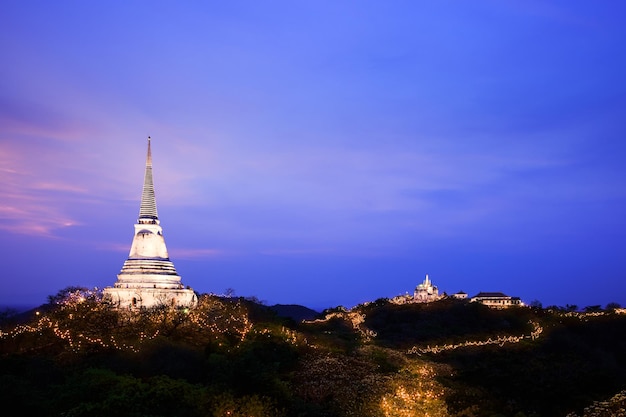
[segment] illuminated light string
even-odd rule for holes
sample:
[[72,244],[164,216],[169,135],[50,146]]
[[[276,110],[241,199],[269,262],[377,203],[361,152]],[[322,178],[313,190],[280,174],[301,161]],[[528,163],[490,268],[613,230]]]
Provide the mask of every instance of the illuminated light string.
[[[399,384],[391,393],[381,396],[379,406],[385,417],[398,416],[414,416],[419,409],[420,415],[441,416],[446,415],[446,407],[442,400],[443,392],[442,388],[433,382],[437,372],[430,366],[422,366],[410,372],[418,377],[415,383],[411,383],[407,386]],[[22,334],[42,333],[49,330],[58,338],[67,342],[73,352],[78,352],[91,346],[99,346],[121,350],[139,352],[140,343],[156,338],[159,334],[159,329],[153,333],[138,332],[139,345],[121,343],[111,334],[107,342],[99,337],[93,337],[80,332],[74,334],[68,329],[61,328],[59,321],[55,321],[46,316],[41,316],[35,325],[19,325],[9,332],[0,330],[0,339],[14,338]],[[291,344],[307,343],[298,332],[283,327],[275,329],[265,327],[260,329],[254,328],[247,315],[242,313],[239,305],[234,305],[240,314],[226,313],[211,316],[214,322],[210,322],[206,311],[194,310],[188,311],[188,317],[190,322],[216,333],[214,337],[218,338],[218,334],[226,331],[238,333],[239,338],[242,342],[250,333],[269,336],[278,335]],[[530,320],[533,330],[528,334],[517,336],[502,336],[480,341],[470,340],[455,344],[444,344],[422,348],[415,346],[409,350],[407,354],[438,353],[463,347],[493,345],[503,346],[510,343],[518,343],[526,339],[535,340],[543,335],[544,329],[539,323]],[[334,318],[346,319],[365,337],[375,337],[376,333],[364,327],[365,315],[355,312],[330,313],[323,319],[314,320],[307,323],[322,323]],[[570,312],[564,313],[558,312],[558,316],[571,317],[586,321],[590,318],[604,316],[606,312]],[[163,312],[154,317],[154,321],[161,321],[172,317]],[[608,403],[600,402],[594,405],[596,410],[606,408]],[[625,394],[621,393],[612,400],[622,400]],[[70,312],[67,317],[71,319],[76,316]],[[226,308],[223,304],[218,308]],[[210,313],[216,313],[213,308]]]
[[357,311],[352,310],[350,311],[344,311],[327,313],[324,318],[311,320],[304,320],[304,324],[313,324],[324,323],[334,318],[341,319],[350,322],[354,330],[358,331],[366,342],[371,340],[377,336],[376,332],[368,328],[364,324],[366,315]]
[[416,346],[407,351],[407,354],[415,354],[419,355],[427,353],[431,353],[435,354],[464,347],[475,346],[498,345],[502,348],[505,344],[514,343],[518,343],[526,339],[535,340],[540,337],[544,329],[539,323],[531,321],[529,323],[533,326],[533,330],[529,335],[513,336],[502,336],[480,341],[474,341],[470,340],[455,344],[446,344],[430,346],[423,348]]
[[[479,341],[473,340],[469,340],[455,344],[445,344],[425,347],[413,346],[406,354],[440,353],[444,351],[457,349],[461,347],[495,345],[504,346],[505,344],[518,343],[526,339],[534,340],[540,337],[543,333],[544,329],[539,323],[532,321],[528,322],[534,327],[530,334],[518,336],[501,336]],[[343,311],[327,313],[324,318],[305,321],[303,322],[309,324],[324,323],[334,318],[342,319],[351,323],[354,330],[359,332],[366,342],[369,341],[377,336],[376,332],[364,326],[365,318],[364,314],[354,311],[345,310]],[[604,311],[580,312],[561,312],[552,310],[553,313],[559,316],[576,318],[583,321],[587,321],[591,318],[595,318],[612,313]],[[621,314],[626,314],[626,309],[617,309],[614,313]]]
[[[289,343],[308,345],[306,338],[294,331],[283,327],[275,332],[270,329],[255,329],[240,301],[230,306],[214,300],[207,308],[198,308],[184,311],[186,319],[191,323],[215,333],[214,337],[227,332],[237,334],[241,342],[253,331],[257,334],[266,334],[275,333]],[[67,342],[72,349],[79,350],[87,346],[98,346],[123,350],[139,351],[138,346],[118,342],[112,334],[107,342],[99,337],[94,337],[79,333],[75,335],[68,329],[62,329],[59,322],[37,313],[38,320],[36,325],[19,325],[9,332],[0,330],[0,339],[14,338],[25,333],[42,333],[46,330],[51,330],[56,337]],[[513,336],[502,336],[481,341],[470,340],[460,343],[421,347],[415,346],[408,351],[409,354],[437,353],[469,346],[502,345],[510,343],[518,343],[526,339],[534,340],[542,335],[543,329],[538,323],[530,321],[534,329],[529,335]],[[376,333],[364,325],[365,315],[356,310],[328,313],[324,318],[304,322],[309,324],[326,322],[336,317],[350,322],[354,330],[358,331],[366,342],[376,337]],[[93,299],[91,295],[85,296],[77,291],[58,303],[62,310],[74,309],[88,299]],[[610,313],[602,311],[596,312],[566,312],[552,311],[557,315],[563,317],[571,317],[586,321],[590,318],[600,317]],[[154,339],[159,335],[159,329],[152,334],[139,332],[139,344]],[[153,318],[153,322],[164,322],[173,317],[163,310]],[[66,316],[74,320],[79,312],[74,310]],[[626,310],[614,311],[619,314],[624,314]],[[127,316],[127,320],[132,321],[132,316]],[[226,309],[235,310],[236,314]],[[82,313],[81,318],[86,319]]]
[[[189,323],[205,329],[214,334],[213,338],[218,339],[220,334],[228,333],[237,335],[240,342],[246,339],[249,334],[275,335],[292,344],[307,344],[306,338],[304,338],[295,331],[282,327],[273,330],[269,328],[255,329],[253,324],[250,320],[244,306],[239,302],[230,306],[215,301],[209,309],[196,309],[184,312]],[[38,322],[34,325],[19,325],[10,331],[0,331],[0,339],[6,339],[15,338],[23,334],[42,334],[46,331],[51,331],[55,337],[66,342],[71,350],[77,352],[92,346],[138,352],[141,344],[157,337],[161,333],[158,329],[150,334],[142,331],[138,333],[138,345],[121,342],[114,335],[110,335],[106,341],[101,337],[87,335],[82,332],[75,332],[61,326],[61,322],[50,318],[37,312]],[[85,297],[70,297],[70,301],[66,300],[58,303],[62,311],[74,308],[85,301]],[[176,319],[166,311],[162,311],[148,319],[157,324]],[[67,313],[66,318],[73,321],[80,316],[76,310]],[[126,320],[131,323],[136,316],[130,314],[118,317],[121,321]],[[228,308],[235,310],[234,312],[224,311]],[[85,319],[85,315],[80,315],[81,319]]]

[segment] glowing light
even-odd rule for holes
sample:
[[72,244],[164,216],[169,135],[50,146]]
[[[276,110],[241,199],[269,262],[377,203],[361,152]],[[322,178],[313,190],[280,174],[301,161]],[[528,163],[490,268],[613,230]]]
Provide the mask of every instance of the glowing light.
[[[69,349],[74,352],[95,347],[138,352],[144,343],[157,337],[164,326],[171,329],[175,328],[183,332],[196,332],[200,328],[205,335],[219,340],[224,335],[235,336],[241,343],[251,332],[272,333],[292,343],[307,343],[304,339],[288,329],[283,328],[254,330],[248,315],[246,306],[240,301],[234,302],[225,302],[213,297],[203,296],[197,308],[180,310],[173,308],[139,311],[115,311],[105,304],[100,302],[86,303],[94,298],[73,292],[57,303],[57,308],[48,314],[37,313],[35,323],[27,325],[19,325],[8,331],[0,331],[0,339],[10,339],[26,334],[49,334],[67,343]],[[107,329],[88,325],[94,314],[103,314],[116,322]],[[137,332],[128,332],[128,327],[134,325],[144,326],[145,330]]]
[[311,320],[304,320],[303,322],[307,324],[324,323],[332,319],[337,318],[346,321],[351,324],[352,328],[358,332],[359,332],[365,342],[369,341],[377,336],[376,332],[366,327],[364,324],[366,316],[362,313],[357,311],[356,309],[348,310],[343,309],[342,311],[327,313],[324,318]]
[[404,370],[407,375],[404,379],[395,383],[391,392],[382,396],[380,403],[380,409],[385,417],[445,417],[449,416],[446,404],[444,400],[444,389],[436,380],[437,373],[433,367],[427,364],[416,365],[414,364]]
[[415,346],[410,349],[406,354],[416,354],[420,355],[426,353],[432,353],[436,354],[441,352],[465,347],[474,346],[499,345],[501,347],[509,343],[518,343],[526,339],[534,340],[540,337],[544,330],[542,326],[538,323],[530,321],[530,324],[533,325],[533,330],[529,335],[513,336],[502,336],[481,341],[469,340],[455,344],[446,344],[431,346],[429,346],[422,348]]

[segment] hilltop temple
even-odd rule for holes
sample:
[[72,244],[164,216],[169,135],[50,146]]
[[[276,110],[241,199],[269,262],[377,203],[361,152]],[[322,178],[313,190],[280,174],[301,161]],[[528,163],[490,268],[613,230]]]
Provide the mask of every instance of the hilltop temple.
[[390,300],[393,303],[398,304],[421,303],[426,303],[439,300],[444,297],[439,294],[438,287],[434,285],[427,274],[424,281],[421,284],[417,285],[412,296],[409,294],[396,296]]
[[197,297],[194,291],[188,287],[184,288],[181,279],[169,257],[157,211],[152,172],[152,160],[150,136],[148,142],[146,165],[139,215],[137,222],[134,226],[134,236],[129,255],[122,268],[113,287],[108,287],[103,290],[103,301],[113,304],[116,308],[131,309],[148,308],[158,306],[186,306],[191,307],[197,304]]
[[414,294],[414,298],[415,302],[428,302],[435,301],[441,298],[438,291],[438,287],[433,285],[429,278],[428,274],[427,274],[424,281],[415,288]]

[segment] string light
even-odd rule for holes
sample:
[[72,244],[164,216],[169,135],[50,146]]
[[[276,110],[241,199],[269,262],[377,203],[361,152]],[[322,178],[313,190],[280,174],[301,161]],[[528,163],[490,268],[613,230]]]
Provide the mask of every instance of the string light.
[[[36,313],[36,323],[17,325],[11,331],[0,330],[0,339],[14,339],[25,334],[49,334],[66,343],[69,349],[76,352],[96,347],[101,348],[139,352],[141,345],[156,338],[161,332],[160,327],[169,325],[181,330],[200,329],[217,339],[226,333],[231,336],[235,336],[238,342],[244,341],[253,329],[253,322],[249,319],[246,306],[239,300],[234,303],[230,301],[224,302],[215,297],[209,296],[201,297],[202,301],[196,308],[179,310],[168,308],[144,311],[111,311],[107,305],[99,302],[86,303],[86,301],[95,299],[82,291],[75,291],[57,303],[57,308],[47,314]],[[113,313],[118,324],[108,330],[113,334],[105,336],[100,328],[87,332],[79,326],[79,320],[89,320],[88,313]],[[290,343],[299,343],[297,333],[283,327],[275,330],[265,329],[260,331],[275,333]],[[137,333],[128,334],[128,325],[148,324],[144,328],[157,329],[153,331],[143,330]]]
[[513,336],[501,336],[480,341],[469,340],[455,344],[446,344],[431,346],[429,346],[422,348],[415,346],[408,350],[406,354],[419,354],[432,353],[436,354],[445,351],[452,350],[464,347],[475,346],[498,345],[502,348],[505,344],[514,343],[518,343],[526,339],[534,340],[540,337],[544,330],[540,324],[536,322],[530,321],[529,323],[533,326],[533,330],[529,335]]

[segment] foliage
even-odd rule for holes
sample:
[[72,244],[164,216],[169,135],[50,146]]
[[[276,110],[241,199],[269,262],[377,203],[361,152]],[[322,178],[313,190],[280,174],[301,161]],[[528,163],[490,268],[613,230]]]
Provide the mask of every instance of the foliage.
[[605,310],[606,309],[608,311],[615,310],[621,308],[621,306],[619,303],[615,302],[609,302],[606,306]]
[[[621,397],[614,395],[626,386],[626,316],[613,309],[534,308],[492,310],[482,305],[455,300],[444,300],[433,303],[396,305],[384,299],[350,308],[328,309],[315,320],[299,323],[278,317],[273,310],[249,298],[200,295],[198,306],[192,309],[162,307],[138,311],[118,311],[100,302],[97,294],[81,288],[68,287],[49,299],[51,304],[19,322],[5,322],[0,332],[0,401],[14,405],[25,415],[101,416],[232,416],[327,417],[454,416],[530,416],[601,415],[602,409],[619,410]],[[522,338],[516,343],[468,347],[419,356],[409,354],[408,347],[453,343],[529,333],[531,323],[542,326],[543,332],[538,340]]]
[[571,411],[580,410],[593,401],[613,394],[623,387],[626,380],[626,317],[605,315],[589,319],[550,317],[547,324],[552,326],[546,337],[537,342],[517,345],[506,349],[495,347],[448,352],[437,356],[435,360],[452,366],[456,371],[454,378],[445,378],[444,384],[452,388],[448,403],[452,412],[460,412],[478,403],[484,415],[502,413],[509,416],[522,411],[525,415],[562,416]]
[[69,286],[58,291],[57,294],[48,296],[48,304],[54,305],[59,304],[75,303],[76,301],[87,300],[99,301],[101,298],[101,292],[97,290],[92,290],[85,287],[75,286]]
[[361,309],[365,315],[365,326],[378,334],[376,338],[378,343],[389,347],[404,348],[417,344],[428,344],[448,342],[453,343],[466,339],[469,334],[475,338],[486,337],[495,334],[515,334],[529,330],[528,319],[531,313],[528,309],[518,308],[499,310],[491,309],[479,303],[473,303],[451,299],[445,299],[431,303],[420,303],[399,305],[390,303],[379,305],[370,304]]
[[589,406],[585,408],[582,414],[570,413],[566,417],[626,417],[626,390],[618,393],[609,399],[601,401],[595,401]]

